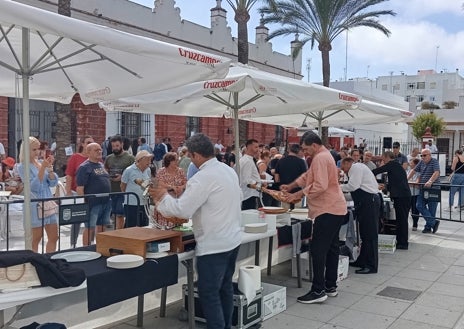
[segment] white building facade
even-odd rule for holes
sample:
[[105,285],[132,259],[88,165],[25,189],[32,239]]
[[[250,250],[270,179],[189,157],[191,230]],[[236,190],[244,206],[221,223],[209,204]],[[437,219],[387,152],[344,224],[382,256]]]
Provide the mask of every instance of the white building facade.
[[[455,150],[461,148],[464,143],[464,78],[457,69],[455,72],[436,72],[433,70],[418,70],[416,75],[409,75],[403,74],[397,75],[381,76],[377,78],[376,87],[379,90],[386,91],[402,97],[416,108],[416,116],[427,111],[432,111],[439,117],[443,118],[446,124],[446,128],[442,135],[437,137],[436,143],[439,149],[440,153],[445,153],[452,157]],[[435,105],[441,108],[432,110],[420,108],[423,101]],[[449,104],[455,102],[454,108],[446,108],[445,102]]]

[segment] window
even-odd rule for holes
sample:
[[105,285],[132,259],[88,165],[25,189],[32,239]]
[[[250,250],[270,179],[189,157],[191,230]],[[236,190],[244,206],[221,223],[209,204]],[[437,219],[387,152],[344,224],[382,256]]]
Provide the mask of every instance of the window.
[[429,96],[429,100],[430,102],[434,102],[435,100],[435,96]]
[[388,90],[388,85],[386,84],[382,84],[381,90],[386,91]]
[[423,102],[424,100],[424,95],[419,95],[415,96],[417,97],[417,102]]
[[410,100],[411,95],[410,97],[409,95],[405,97],[405,101],[407,102],[411,101]]
[[[130,139],[131,141],[140,137],[145,137],[148,143],[150,140],[150,114],[145,114],[124,112],[120,112],[118,116],[119,123],[120,127],[120,131],[121,135]],[[134,149],[133,152],[137,152]]]
[[436,87],[437,83],[435,82],[430,82],[430,89],[436,89]]
[[396,91],[400,90],[400,84],[399,83],[395,83],[397,84],[393,85],[393,90]]
[[407,89],[410,90],[414,90],[415,88],[415,84],[413,83],[408,83],[407,85]]
[[425,82],[417,82],[417,89],[425,89]]
[[187,117],[186,119],[187,123],[186,126],[186,138],[188,138],[196,133],[200,132],[200,118],[198,117]]

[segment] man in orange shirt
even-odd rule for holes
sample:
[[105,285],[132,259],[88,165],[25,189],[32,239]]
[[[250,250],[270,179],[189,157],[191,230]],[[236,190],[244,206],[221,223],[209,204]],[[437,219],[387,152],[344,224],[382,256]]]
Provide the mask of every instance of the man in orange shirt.
[[311,253],[314,275],[311,290],[305,295],[297,298],[298,302],[309,304],[322,302],[326,300],[327,296],[334,297],[338,294],[336,288],[339,254],[339,231],[347,210],[346,202],[338,182],[339,177],[337,168],[331,154],[322,144],[320,137],[311,131],[307,131],[301,138],[301,144],[304,155],[313,158],[309,169],[292,183],[280,186],[282,191],[290,191],[297,187],[302,187],[300,191],[289,195],[286,201],[292,203],[306,195],[308,206],[308,217],[314,219],[311,247]]

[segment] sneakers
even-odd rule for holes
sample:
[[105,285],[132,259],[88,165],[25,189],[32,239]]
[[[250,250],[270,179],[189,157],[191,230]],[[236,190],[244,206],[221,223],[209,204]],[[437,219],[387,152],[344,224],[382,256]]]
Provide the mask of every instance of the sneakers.
[[432,230],[433,233],[436,233],[438,229],[440,222],[441,221],[436,219],[435,222],[435,223]]
[[327,288],[326,287],[325,292],[328,297],[336,297],[338,294],[338,290],[337,292],[336,287],[330,287],[332,288]]
[[427,228],[424,228],[422,231],[422,233],[428,233],[426,234],[431,233],[432,233],[432,230]]
[[417,227],[412,227],[412,231],[417,231]]
[[323,302],[324,301],[328,298],[326,293],[323,291],[319,293],[318,293],[314,291],[310,291],[305,295],[298,297],[297,300],[298,302],[306,304],[319,303]]

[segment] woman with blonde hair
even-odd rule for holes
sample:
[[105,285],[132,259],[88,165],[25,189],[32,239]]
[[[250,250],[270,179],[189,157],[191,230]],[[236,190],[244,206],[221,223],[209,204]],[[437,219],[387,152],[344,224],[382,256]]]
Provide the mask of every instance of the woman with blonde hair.
[[[20,151],[20,162],[18,166],[18,171],[23,183],[25,179],[24,164],[25,161],[30,161],[30,171],[29,169],[31,194],[32,199],[44,199],[53,197],[50,188],[56,186],[58,182],[58,176],[53,170],[54,157],[51,154],[39,162],[40,147],[41,143],[36,137],[29,137],[29,144],[22,143]],[[43,228],[47,235],[47,241],[45,249],[46,253],[55,251],[58,238],[58,219],[56,213],[41,219],[39,217],[38,202],[30,202],[31,212],[32,242],[32,250],[38,253],[38,247],[40,242],[43,238]],[[24,147],[30,147],[30,159],[24,159]]]

